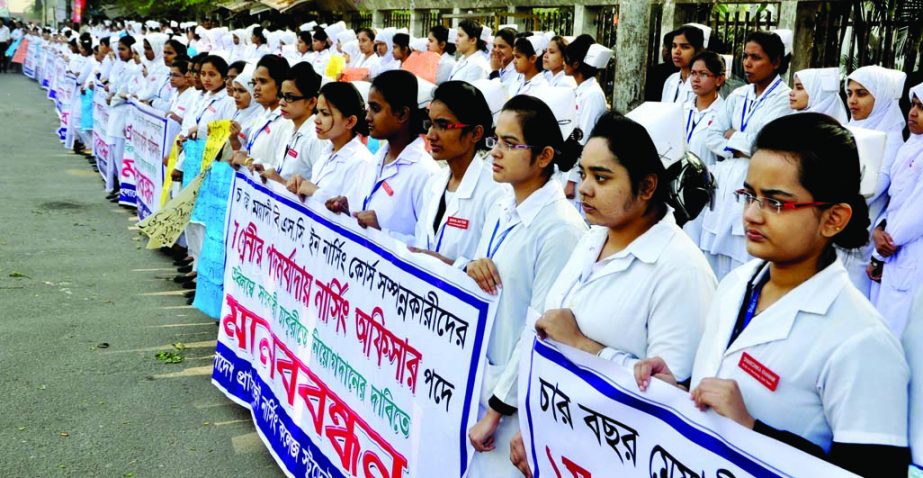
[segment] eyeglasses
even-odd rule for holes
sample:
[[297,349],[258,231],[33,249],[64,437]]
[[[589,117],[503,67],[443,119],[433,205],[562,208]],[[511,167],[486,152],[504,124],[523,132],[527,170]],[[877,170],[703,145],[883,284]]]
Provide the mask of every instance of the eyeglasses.
[[708,72],[702,71],[691,71],[690,74],[691,78],[696,79],[705,79],[716,76],[716,75],[713,74]]
[[805,208],[829,206],[834,203],[826,202],[790,202],[771,198],[755,196],[744,189],[739,189],[734,192],[738,202],[743,202],[746,208],[755,202],[759,209],[763,211],[766,207],[778,214],[784,210],[787,211]]
[[286,103],[290,103],[301,100],[308,98],[305,96],[298,96],[288,93],[277,96],[279,99],[285,101]]
[[435,129],[438,132],[445,132],[446,130],[463,129],[472,125],[460,123],[452,123],[444,119],[440,119],[432,120],[427,119],[423,121],[423,126],[425,130]]
[[493,137],[489,137],[485,139],[485,143],[487,147],[492,149],[498,147],[502,150],[507,152],[511,152],[517,150],[524,150],[531,149],[535,146],[524,144],[513,144],[507,142],[501,138]]

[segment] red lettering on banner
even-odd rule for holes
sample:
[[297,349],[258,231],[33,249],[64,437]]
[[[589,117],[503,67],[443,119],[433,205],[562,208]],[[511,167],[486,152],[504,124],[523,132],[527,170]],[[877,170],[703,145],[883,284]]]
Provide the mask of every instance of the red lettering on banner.
[[[326,436],[345,470],[354,476],[359,476],[360,465],[364,477],[401,478],[407,466],[407,459],[401,454],[344,401],[313,373],[301,359],[286,346],[284,342],[272,332],[270,323],[244,307],[231,294],[225,294],[225,300],[231,310],[222,320],[223,330],[227,337],[235,339],[239,349],[248,351],[253,355],[254,341],[259,343],[259,362],[268,367],[271,379],[277,371],[286,391],[289,405],[294,406],[296,396],[300,397],[311,415],[315,433],[319,436]],[[259,332],[261,338],[258,342],[255,337]],[[303,377],[302,383],[298,384],[299,376]],[[389,456],[390,466],[385,462]]]
[[446,222],[447,226],[453,227],[464,230],[467,230],[469,226],[469,222],[467,219],[456,217],[449,217]]
[[[579,465],[578,465],[568,458],[562,455],[561,460],[565,469],[571,473],[570,478],[592,478],[592,473]],[[552,455],[550,448],[546,445],[545,449],[547,457],[557,478],[562,478],[562,475]]]
[[[370,315],[356,307],[356,337],[362,345],[362,352],[369,358],[371,354],[371,348],[374,344],[377,355],[377,366],[381,366],[382,358],[387,358],[389,363],[396,364],[395,379],[400,385],[407,385],[414,395],[419,367],[422,357],[419,351],[410,345],[406,338],[401,340],[392,332],[386,328],[382,309],[376,306]],[[409,373],[405,382],[405,375],[408,371]]]
[[745,351],[741,357],[738,366],[747,373],[771,391],[775,391],[780,380],[780,376],[759,362]]

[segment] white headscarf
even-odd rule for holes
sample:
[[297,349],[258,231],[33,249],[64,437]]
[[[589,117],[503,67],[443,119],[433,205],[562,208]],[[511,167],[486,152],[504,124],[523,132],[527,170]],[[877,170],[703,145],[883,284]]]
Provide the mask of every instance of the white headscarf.
[[840,82],[839,69],[834,67],[833,68],[811,69],[800,70],[795,74],[801,82],[808,95],[808,106],[802,112],[814,112],[826,114],[832,117],[842,124],[846,124],[848,120],[847,112],[842,100],[839,95]]
[[[253,63],[247,63],[243,71],[234,79],[235,89],[238,85],[248,91],[251,96],[251,100],[249,106],[243,110],[238,110],[235,114],[235,119],[240,123],[243,128],[249,128],[250,123],[263,112],[263,108],[256,100],[252,98],[253,94],[253,85],[251,84],[252,78],[256,68]],[[250,131],[244,131],[245,135]]]
[[872,111],[865,120],[850,120],[849,125],[886,132],[901,132],[906,125],[904,117],[899,105],[899,100],[903,90],[903,85],[906,78],[905,73],[875,65],[859,68],[847,77],[847,87],[849,79],[855,81],[867,89],[875,99]]

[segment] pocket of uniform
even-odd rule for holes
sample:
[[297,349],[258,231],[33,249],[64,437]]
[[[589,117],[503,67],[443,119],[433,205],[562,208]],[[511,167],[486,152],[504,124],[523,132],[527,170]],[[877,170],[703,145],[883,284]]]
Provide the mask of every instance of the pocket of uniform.
[[[895,291],[904,292],[910,291],[913,287],[917,273],[917,268],[914,264],[897,266],[886,264],[883,273],[883,281],[887,282]],[[891,277],[887,277],[890,273]]]

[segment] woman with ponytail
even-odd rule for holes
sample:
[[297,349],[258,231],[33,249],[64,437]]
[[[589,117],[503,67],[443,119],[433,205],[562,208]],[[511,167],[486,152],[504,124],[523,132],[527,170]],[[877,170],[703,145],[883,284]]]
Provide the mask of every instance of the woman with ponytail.
[[[889,477],[907,476],[909,457],[907,441],[909,372],[898,340],[868,300],[853,286],[834,246],[851,250],[867,243],[868,209],[859,191],[860,170],[857,146],[850,132],[826,114],[808,113],[781,117],[765,125],[757,137],[743,187],[735,193],[742,206],[747,252],[756,259],[731,272],[720,284],[708,315],[692,371],[691,398],[701,410],[711,409],[741,425],[802,450],[862,476]],[[639,361],[634,370],[641,390],[646,390],[652,375],[672,383],[682,379],[662,357]]]
[[529,309],[542,310],[552,285],[560,274],[574,246],[587,229],[583,219],[565,197],[560,183],[552,179],[555,169],[568,170],[575,164],[578,154],[566,145],[555,115],[546,103],[535,97],[519,94],[506,103],[498,119],[495,136],[486,142],[491,149],[494,181],[511,185],[485,218],[474,260],[466,264],[467,274],[488,294],[497,294],[502,290],[487,350],[488,361],[480,401],[479,422],[469,430],[469,438],[477,453],[472,461],[470,476],[516,477],[521,475],[509,460],[510,441],[518,430],[517,407],[517,383],[520,340]]

